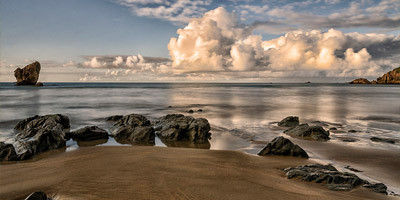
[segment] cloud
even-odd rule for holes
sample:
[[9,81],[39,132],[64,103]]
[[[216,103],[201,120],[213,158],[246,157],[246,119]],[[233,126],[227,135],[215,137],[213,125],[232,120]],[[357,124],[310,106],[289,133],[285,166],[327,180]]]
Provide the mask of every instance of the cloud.
[[97,57],[93,57],[90,61],[87,61],[82,64],[85,66],[95,68],[100,68],[106,66],[106,63],[104,62],[98,62]]
[[117,67],[121,64],[123,63],[123,58],[121,56],[117,56],[116,58],[115,56],[115,59],[112,64],[113,66]]
[[379,65],[383,60],[400,54],[400,36],[381,34],[344,33],[334,29],[324,32],[317,30],[306,31],[302,30],[292,31],[276,39],[264,41],[261,36],[252,34],[252,27],[241,24],[237,21],[237,16],[221,7],[214,10],[205,13],[203,17],[194,19],[184,28],[177,31],[179,37],[170,39],[168,46],[172,60],[172,67],[181,72],[196,72],[247,71],[269,71],[292,70],[317,71],[314,75],[319,76],[327,76],[329,71],[335,71],[335,73],[346,73],[341,76],[351,75],[357,70],[367,71],[373,68],[376,74],[381,73]]

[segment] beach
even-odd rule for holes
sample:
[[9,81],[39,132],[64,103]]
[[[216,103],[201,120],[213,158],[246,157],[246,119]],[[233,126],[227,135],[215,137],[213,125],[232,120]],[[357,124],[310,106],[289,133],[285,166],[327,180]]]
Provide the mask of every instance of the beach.
[[112,147],[85,147],[72,152],[50,154],[38,161],[4,165],[0,165],[0,196],[5,199],[22,199],[34,191],[43,191],[57,199],[390,199],[394,197],[376,193],[360,187],[353,190],[344,192],[332,191],[319,184],[287,179],[281,169],[288,167],[312,163],[306,159],[289,157],[275,156],[264,157],[248,155],[241,152],[221,150],[208,150],[181,148],[174,148],[131,146],[116,146]]

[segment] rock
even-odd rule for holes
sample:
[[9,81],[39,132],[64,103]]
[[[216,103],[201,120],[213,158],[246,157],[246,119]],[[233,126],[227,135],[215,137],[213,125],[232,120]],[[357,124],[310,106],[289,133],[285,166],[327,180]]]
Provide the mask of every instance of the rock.
[[117,142],[124,143],[130,143],[150,145],[155,145],[155,133],[150,121],[145,117],[141,115],[135,114],[131,114],[123,117],[114,124],[110,129],[111,135],[115,138]]
[[210,129],[210,125],[207,119],[201,118],[194,118],[190,116],[185,116],[181,114],[170,114],[161,118],[156,122],[155,127],[156,133],[162,140],[167,141],[187,141],[201,143],[207,143],[211,136]]
[[375,142],[383,142],[393,144],[395,144],[395,141],[391,139],[382,138],[376,137],[372,137],[369,139]]
[[0,142],[0,162],[5,161],[9,161],[18,160],[18,155],[16,154],[14,146],[11,144],[5,144],[4,142]]
[[312,121],[311,123],[315,125],[322,126],[328,126],[328,124],[324,122],[318,121]]
[[381,77],[377,78],[376,84],[400,84],[400,67],[397,68],[393,69],[392,71],[388,72]]
[[350,84],[371,84],[371,82],[364,78],[359,78],[357,79],[356,79],[350,82]]
[[29,195],[25,200],[47,200],[47,197],[46,193],[45,193],[41,191],[37,191],[39,192],[35,192]]
[[287,117],[286,117],[282,120],[279,122],[278,121],[278,126],[283,127],[294,127],[299,125],[299,118],[296,116],[289,116]]
[[353,168],[348,165],[343,168],[348,169],[355,172],[364,172],[357,169]]
[[203,110],[201,109],[196,110],[199,112],[203,112]]
[[356,133],[357,131],[352,129],[347,131],[350,133]]
[[14,72],[14,76],[15,76],[17,81],[16,84],[17,85],[35,85],[37,82],[39,78],[39,74],[41,69],[40,63],[36,61],[36,62],[33,63],[26,66],[22,69],[21,68],[17,68]]
[[307,124],[301,124],[297,126],[284,131],[284,133],[291,136],[292,137],[309,140],[324,141],[326,141],[330,139],[329,135],[329,131],[325,131],[321,126],[310,126]]
[[263,148],[263,149],[257,154],[261,156],[266,155],[277,155],[290,156],[308,158],[308,154],[300,147],[297,145],[292,143],[290,140],[280,136],[281,137],[277,137],[274,139]]
[[381,183],[374,183],[376,184],[366,183],[368,184],[364,184],[363,187],[370,189],[371,189],[375,192],[379,193],[383,193],[387,195],[387,186],[385,184]]
[[66,142],[65,135],[69,130],[70,126],[68,117],[60,114],[53,114],[55,115],[36,116],[28,118],[17,123],[14,129],[17,133],[15,137],[15,141],[14,146],[20,160],[28,159],[37,153],[45,151],[59,148],[65,146]]
[[291,179],[297,177],[304,181],[319,183],[324,183],[329,189],[334,190],[350,190],[357,186],[368,182],[361,179],[354,174],[345,172],[339,172],[336,168],[331,165],[312,164],[310,165],[304,165],[292,168],[283,169],[286,173],[287,178]]
[[43,87],[45,85],[41,82],[38,82],[34,85],[37,87]]
[[112,116],[106,117],[105,120],[108,121],[117,121],[121,119],[122,117],[123,119],[123,115],[114,115]]
[[87,126],[85,127],[68,133],[68,138],[71,138],[75,140],[84,140],[88,141],[91,140],[104,139],[108,138],[108,133],[107,131],[96,126]]
[[186,112],[191,114],[195,112],[193,110],[189,110],[187,111]]
[[337,130],[337,128],[336,127],[333,127],[329,128],[329,130]]

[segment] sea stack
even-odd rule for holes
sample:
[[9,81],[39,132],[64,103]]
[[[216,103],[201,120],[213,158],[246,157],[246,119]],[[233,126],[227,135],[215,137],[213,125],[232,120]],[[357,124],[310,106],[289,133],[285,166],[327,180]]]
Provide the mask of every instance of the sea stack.
[[397,68],[393,69],[392,71],[388,72],[381,77],[377,78],[376,84],[400,84],[400,67]]
[[14,71],[14,75],[16,79],[17,80],[16,85],[36,85],[37,82],[39,78],[39,74],[41,69],[41,66],[39,62],[37,61],[33,63],[28,65],[21,69],[22,68],[18,68]]

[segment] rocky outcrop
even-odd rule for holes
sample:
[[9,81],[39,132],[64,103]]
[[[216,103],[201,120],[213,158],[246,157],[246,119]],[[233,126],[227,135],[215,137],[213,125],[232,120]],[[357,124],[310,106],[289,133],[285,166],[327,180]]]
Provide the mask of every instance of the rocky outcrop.
[[360,78],[356,79],[350,82],[350,84],[370,84],[372,83],[368,80],[364,78]]
[[186,141],[200,143],[207,143],[211,136],[210,130],[211,128],[209,123],[207,119],[201,118],[194,118],[190,116],[185,116],[181,114],[171,114],[165,116],[161,118],[156,122],[155,127],[156,133],[162,140],[167,142],[172,141]]
[[7,144],[3,142],[0,142],[0,162],[3,161],[9,161],[18,160],[18,155],[16,154],[14,146],[11,144]]
[[324,141],[326,141],[330,139],[329,135],[329,131],[325,131],[321,126],[310,126],[307,124],[301,124],[297,126],[284,131],[284,133],[291,136],[291,137],[309,140]]
[[388,72],[381,77],[377,78],[376,84],[400,84],[400,67],[397,68],[393,69],[392,71]]
[[386,187],[383,183],[372,184],[367,181],[360,178],[356,175],[352,173],[344,172],[339,172],[336,168],[331,165],[312,164],[310,165],[304,165],[292,168],[288,168],[284,169],[286,173],[287,178],[291,179],[297,177],[304,181],[319,183],[325,184],[329,189],[334,190],[338,190],[342,191],[350,190],[358,186],[362,186],[373,190],[373,191],[386,194]]
[[117,121],[121,119],[122,117],[123,119],[123,115],[111,115],[113,116],[106,117],[105,120],[108,121]]
[[14,71],[14,75],[16,79],[17,80],[16,85],[35,85],[37,82],[39,78],[39,74],[41,69],[41,66],[39,62],[37,61],[33,63],[28,65],[21,69],[22,68],[18,68]]
[[278,126],[283,127],[294,127],[298,125],[299,125],[299,118],[296,116],[290,116],[286,117],[278,123]]
[[263,149],[257,154],[261,156],[268,155],[275,155],[290,156],[308,158],[308,154],[300,147],[297,145],[292,143],[290,140],[280,136],[281,137],[277,137],[274,139],[263,148]]
[[372,137],[369,139],[375,142],[382,142],[386,143],[395,144],[395,141],[391,139],[383,138],[376,137]]
[[130,143],[150,145],[154,145],[155,141],[155,133],[153,128],[149,120],[145,117],[141,115],[135,114],[131,114],[123,117],[116,122],[110,129],[111,135],[115,138],[117,142],[124,143]]
[[28,118],[19,122],[14,128],[17,133],[15,137],[15,144],[14,142],[15,150],[18,155],[18,159],[21,160],[27,159],[31,157],[37,153],[59,148],[65,146],[66,142],[65,135],[69,131],[70,125],[68,117],[60,114],[53,114],[55,115],[36,116]]
[[67,134],[67,138],[71,138],[75,140],[83,140],[87,141],[91,140],[104,139],[108,138],[108,133],[107,131],[96,126],[86,126],[86,127],[70,132]]

